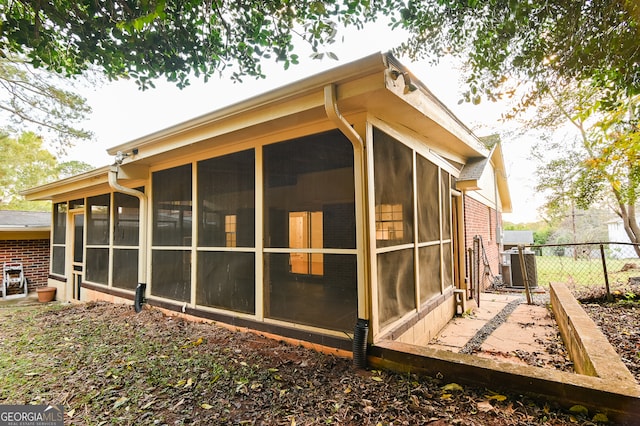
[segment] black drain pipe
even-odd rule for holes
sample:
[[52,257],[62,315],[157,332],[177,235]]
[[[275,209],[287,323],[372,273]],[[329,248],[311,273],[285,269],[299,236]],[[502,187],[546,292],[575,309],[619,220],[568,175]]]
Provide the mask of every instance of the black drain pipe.
[[144,283],[138,283],[135,293],[134,306],[135,312],[137,313],[141,312],[142,308],[142,306],[146,301],[145,294],[146,288],[146,284]]
[[365,319],[358,319],[355,326],[353,342],[353,362],[355,367],[359,369],[365,369],[367,366],[367,346],[369,326],[369,321]]

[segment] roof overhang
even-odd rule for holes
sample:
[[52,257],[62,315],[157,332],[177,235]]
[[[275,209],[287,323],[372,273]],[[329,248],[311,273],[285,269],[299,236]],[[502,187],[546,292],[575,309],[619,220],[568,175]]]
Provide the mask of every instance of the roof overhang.
[[[267,138],[271,135],[283,135],[288,129],[299,128],[312,124],[334,128],[325,111],[325,87],[331,85],[335,87],[338,109],[347,120],[363,113],[374,116],[393,125],[404,127],[422,136],[431,149],[449,155],[454,161],[463,162],[472,157],[485,157],[490,153],[482,142],[413,75],[390,54],[374,54],[207,114],[113,147],[107,150],[110,155],[123,154],[122,172],[136,168],[135,177],[148,176],[148,167],[211,148]],[[80,190],[108,188],[108,166],[90,172],[22,192],[28,200],[52,199],[56,197],[71,196]]]
[[512,212],[512,202],[508,185],[505,165],[500,141],[499,140],[494,143],[488,156],[472,158],[465,164],[456,183],[456,188],[460,190],[469,191],[474,191],[482,189],[479,183],[487,168],[493,167],[495,176],[495,184],[501,203],[502,212],[507,213]]
[[22,240],[45,239],[50,239],[50,227],[27,227],[23,226],[21,227],[0,227],[0,240],[4,241],[11,240]]
[[506,170],[501,143],[497,143],[493,148],[490,157],[490,159],[494,167],[496,178],[496,183],[502,206],[502,213],[512,213],[512,201],[508,185]]

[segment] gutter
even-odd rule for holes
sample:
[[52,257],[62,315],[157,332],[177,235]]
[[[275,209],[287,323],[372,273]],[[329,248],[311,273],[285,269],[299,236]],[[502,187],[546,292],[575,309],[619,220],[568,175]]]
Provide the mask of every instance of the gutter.
[[146,221],[147,217],[147,197],[144,192],[123,186],[118,181],[118,172],[121,164],[124,157],[120,155],[116,157],[116,162],[110,168],[108,174],[108,182],[110,187],[115,191],[136,197],[140,200],[139,213],[139,241],[138,264],[138,284],[136,288],[134,303],[135,311],[139,313],[142,309],[142,305],[145,301],[146,285],[147,246],[147,225]]
[[[354,152],[354,182],[356,190],[356,196],[361,198],[355,202],[356,228],[356,242],[366,254],[367,239],[364,231],[369,229],[364,209],[367,203],[366,165],[365,156],[364,141],[347,120],[343,117],[338,109],[336,95],[336,84],[329,84],[324,87],[324,106],[328,119],[346,136],[353,146]],[[358,299],[358,319],[355,325],[353,343],[353,363],[356,368],[363,369],[367,367],[367,349],[370,320],[370,311],[366,301],[370,299],[366,281],[366,272],[358,270],[358,293],[362,295]],[[367,262],[357,262],[366,266]],[[358,223],[360,219],[363,223]]]

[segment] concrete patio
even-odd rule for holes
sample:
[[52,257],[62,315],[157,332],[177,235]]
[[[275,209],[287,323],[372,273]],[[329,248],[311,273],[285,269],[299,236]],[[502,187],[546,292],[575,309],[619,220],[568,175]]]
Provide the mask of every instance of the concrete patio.
[[[565,406],[581,405],[598,412],[606,413],[609,419],[622,422],[640,418],[640,387],[606,338],[584,311],[564,284],[551,284],[549,297],[554,314],[550,316],[545,304],[527,305],[523,294],[486,293],[481,296],[480,307],[470,306],[463,316],[454,318],[436,337],[422,345],[414,345],[393,341],[381,341],[370,349],[368,360],[370,366],[398,371],[426,374],[440,379],[445,383],[452,382],[484,386],[488,388],[526,394]],[[524,351],[544,357],[545,339],[559,332],[573,364],[573,371],[562,371],[549,365],[533,366],[523,362],[519,355]]]

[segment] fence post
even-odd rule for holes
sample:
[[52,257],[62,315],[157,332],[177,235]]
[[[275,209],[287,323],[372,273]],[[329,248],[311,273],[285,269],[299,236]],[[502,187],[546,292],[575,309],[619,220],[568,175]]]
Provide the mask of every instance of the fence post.
[[606,294],[607,301],[612,301],[612,296],[610,292],[610,288],[609,284],[607,268],[605,257],[605,254],[602,242],[600,245],[600,251],[603,269],[604,275]]
[[531,305],[532,303],[530,291],[529,281],[526,268],[525,259],[523,252],[523,245],[518,245],[518,250],[521,269],[521,273],[524,281],[525,287],[525,292],[527,300],[527,305]]
[[480,270],[480,239],[477,235],[473,237],[473,248],[472,252],[473,260],[473,267],[474,289],[474,298],[478,307],[480,307],[480,302],[481,286],[482,280]]

